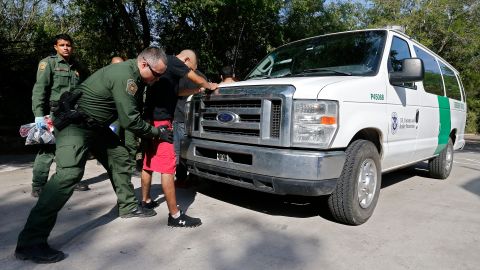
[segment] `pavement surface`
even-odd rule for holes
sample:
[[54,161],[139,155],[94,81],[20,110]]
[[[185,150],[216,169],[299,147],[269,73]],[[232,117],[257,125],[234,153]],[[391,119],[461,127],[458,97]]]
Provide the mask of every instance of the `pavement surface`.
[[[467,145],[463,150],[455,152],[454,167],[447,181],[427,178],[426,162],[395,172],[384,174],[379,202],[372,218],[361,226],[348,226],[333,222],[322,199],[272,195],[205,181],[193,188],[177,190],[179,204],[190,215],[202,218],[203,226],[191,229],[174,229],[167,227],[167,212],[158,175],[154,175],[152,194],[162,203],[157,209],[158,215],[151,218],[122,219],[117,217],[116,198],[103,168],[93,160],[88,162],[84,179],[91,187],[91,191],[75,192],[59,214],[56,225],[49,239],[50,245],[69,254],[66,259],[55,264],[41,265],[15,259],[13,254],[18,234],[36,200],[30,196],[33,155],[0,156],[0,269],[189,269],[473,269],[480,269],[480,136],[467,136]],[[132,178],[138,197],[140,193],[139,177]]]

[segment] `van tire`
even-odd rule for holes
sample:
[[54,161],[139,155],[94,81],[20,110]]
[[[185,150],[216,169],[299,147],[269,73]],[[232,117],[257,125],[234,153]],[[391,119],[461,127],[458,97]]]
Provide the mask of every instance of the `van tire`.
[[[337,182],[336,188],[328,199],[328,203],[330,211],[334,219],[339,222],[350,225],[360,225],[367,221],[372,215],[379,197],[382,176],[381,171],[380,157],[377,149],[372,142],[364,140],[356,140],[346,148],[346,158],[342,172]],[[359,192],[359,187],[363,183],[363,191]]]
[[447,145],[438,156],[430,160],[429,161],[429,173],[432,178],[445,179],[449,176],[453,166],[453,157],[454,153],[453,148],[453,143],[450,137]]

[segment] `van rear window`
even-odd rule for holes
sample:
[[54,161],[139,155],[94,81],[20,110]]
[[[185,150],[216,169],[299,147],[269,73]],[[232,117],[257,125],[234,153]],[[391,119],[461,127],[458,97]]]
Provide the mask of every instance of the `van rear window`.
[[453,99],[460,100],[461,100],[461,96],[460,89],[457,79],[453,70],[448,67],[444,63],[440,62],[440,66],[442,73],[445,85],[446,93],[448,97]]

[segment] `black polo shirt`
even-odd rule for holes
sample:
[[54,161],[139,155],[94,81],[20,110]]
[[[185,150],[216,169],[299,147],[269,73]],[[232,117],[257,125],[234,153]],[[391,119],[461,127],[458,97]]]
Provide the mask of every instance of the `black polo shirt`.
[[166,71],[154,85],[150,86],[147,91],[145,105],[145,119],[162,120],[173,119],[178,98],[179,82],[182,77],[186,76],[190,69],[187,65],[175,56],[168,55],[167,58],[168,63]]
[[[178,122],[185,122],[185,104],[188,97],[189,96],[179,96],[178,99],[174,115],[174,120]],[[195,89],[200,87],[197,85],[185,76],[185,77],[181,78],[179,82],[179,90],[186,89]],[[196,69],[195,73],[207,80],[206,76],[202,73]]]

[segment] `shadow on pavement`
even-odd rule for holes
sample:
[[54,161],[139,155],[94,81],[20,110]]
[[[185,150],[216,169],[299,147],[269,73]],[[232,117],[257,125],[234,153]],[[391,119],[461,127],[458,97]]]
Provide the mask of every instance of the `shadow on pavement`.
[[381,189],[387,188],[395,184],[402,182],[411,178],[417,176],[432,180],[437,181],[437,179],[430,178],[429,173],[428,166],[428,162],[422,162],[415,164],[405,168],[387,173],[382,174],[382,182]]
[[[232,204],[252,210],[272,215],[276,215],[303,218],[318,216],[330,221],[334,221],[330,213],[328,206],[328,196],[312,197],[285,195],[278,195],[251,190],[213,181],[206,180],[202,180],[197,188],[199,192],[207,196]],[[424,162],[391,173],[383,174],[381,188],[383,189],[416,176],[424,177],[428,178],[428,163]]]
[[82,179],[82,182],[88,185],[95,184],[109,179],[108,175],[106,172],[97,176],[86,179]]
[[[192,189],[176,188],[176,196],[177,204],[182,211],[186,212],[190,206],[195,200],[196,195],[196,191]],[[151,198],[160,204],[159,208],[165,201],[161,184],[152,184],[150,192]],[[135,194],[140,203],[142,199],[141,187],[135,188]],[[164,207],[167,207],[166,202]]]
[[35,159],[35,155],[30,154],[28,155],[0,155],[0,165],[7,166],[13,166],[20,165],[25,167],[27,166],[31,166],[33,163]]
[[48,240],[54,247],[60,248],[72,242],[76,238],[98,227],[105,225],[118,218],[118,208],[115,206],[107,213],[99,217],[89,221],[83,224],[76,226],[72,229],[62,234],[51,239]]
[[466,144],[462,151],[480,152],[480,136],[469,136],[465,138],[466,142]]
[[480,179],[474,179],[470,181],[462,186],[464,188],[470,192],[471,192],[477,195],[478,196],[480,196]]
[[272,215],[277,215],[304,218],[312,217],[319,215],[327,219],[331,220],[325,197],[311,197],[284,195],[278,195],[251,190],[216,182],[207,180],[200,180],[199,184],[196,188],[199,193],[232,204],[252,210]]
[[225,245],[215,240],[210,242],[209,261],[212,269],[265,269],[265,259],[270,261],[270,268],[275,269],[317,269],[318,265],[313,267],[307,258],[311,256],[321,256],[322,252],[322,248],[321,241],[318,236],[312,235],[292,234],[287,231],[288,223],[279,228],[270,228],[257,221],[242,217],[238,217],[231,221],[239,225],[240,223],[242,228],[247,228],[250,232],[254,232],[255,239],[247,238],[244,242],[240,242],[240,246],[235,248],[225,249]]

